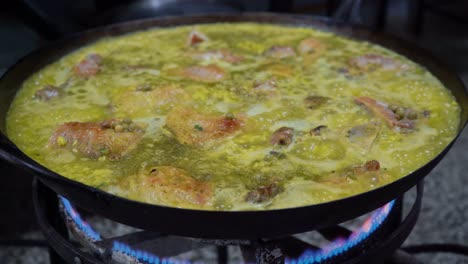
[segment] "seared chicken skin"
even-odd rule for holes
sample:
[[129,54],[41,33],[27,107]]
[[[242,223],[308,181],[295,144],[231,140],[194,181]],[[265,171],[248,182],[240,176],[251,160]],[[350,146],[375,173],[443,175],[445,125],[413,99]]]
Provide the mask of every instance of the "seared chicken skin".
[[97,74],[100,70],[101,64],[102,66],[102,58],[100,55],[92,53],[88,55],[73,68],[74,73],[79,77],[89,78]]
[[122,158],[136,148],[144,133],[141,127],[129,120],[123,120],[111,119],[100,122],[73,122],[65,123],[57,128],[49,140],[49,147],[66,148],[74,152],[78,152],[90,158],[95,159],[102,157],[106,157],[112,160],[117,160]]
[[339,185],[350,183],[357,180],[361,180],[372,182],[376,184],[381,181],[385,182],[391,176],[383,169],[381,169],[380,163],[376,160],[370,160],[362,164],[356,165],[349,167],[337,172],[333,172],[321,181],[322,183],[334,185],[334,186]]
[[349,62],[350,65],[355,68],[362,71],[370,71],[377,67],[385,71],[407,70],[410,67],[406,64],[404,64],[396,60],[382,55],[374,54],[363,54],[365,55],[358,56],[350,59]]
[[271,137],[270,142],[273,145],[287,146],[291,144],[293,140],[293,137],[294,129],[289,127],[281,127],[274,132]]
[[123,180],[120,185],[131,197],[137,198],[141,201],[153,204],[168,205],[185,208],[200,208],[212,206],[214,193],[212,184],[206,181],[200,180],[192,177],[186,170],[171,166],[155,166],[140,170],[137,174],[127,176]]
[[168,204],[185,207],[202,206],[209,204],[212,200],[213,194],[212,186],[208,183],[191,177],[185,170],[170,166],[157,166],[159,167],[154,167],[140,175],[141,185],[137,187],[139,192],[143,191],[144,200],[154,203],[161,204]]
[[296,54],[295,50],[292,47],[288,46],[273,46],[264,52],[267,57],[269,57],[277,59],[282,59],[292,57],[294,57]]
[[279,194],[284,191],[284,188],[280,185],[276,183],[272,183],[265,186],[262,186],[248,192],[245,198],[246,201],[252,203],[262,203],[268,201],[269,201]]
[[218,50],[212,50],[206,51],[196,52],[192,54],[192,58],[202,61],[215,61],[219,60],[227,62],[232,64],[236,64],[242,62],[244,59],[244,57],[240,55],[237,55],[233,53],[226,49],[220,49]]
[[188,46],[195,46],[199,44],[208,40],[208,37],[204,34],[194,29],[192,30],[191,30],[187,37],[186,44]]
[[175,75],[188,79],[203,82],[209,83],[213,83],[221,81],[227,78],[227,74],[223,68],[213,64],[205,66],[191,66],[183,69],[179,69],[174,71]]
[[51,85],[46,85],[41,89],[35,92],[34,97],[34,98],[39,100],[42,101],[48,101],[52,99],[60,96],[63,95],[63,91],[58,87]]
[[114,95],[111,99],[111,107],[112,111],[120,116],[127,117],[144,117],[151,116],[159,112],[166,112],[175,105],[182,103],[189,99],[189,95],[182,89],[177,87],[168,85],[169,86],[154,87],[147,84],[137,86],[134,90],[128,91]]
[[218,139],[224,138],[234,134],[237,131],[245,124],[243,119],[227,116],[211,115],[202,114],[188,108],[179,108],[173,110],[167,115],[166,122],[166,127],[176,138],[181,144],[196,145],[201,145],[204,143]]
[[391,106],[383,102],[381,102],[369,97],[359,97],[354,100],[358,104],[363,105],[370,111],[375,115],[380,118],[387,122],[388,126],[394,128],[413,129],[415,125],[414,119],[417,119],[417,114],[413,109],[402,109],[403,113],[402,115],[395,111],[399,109],[396,107],[394,111]]
[[321,53],[325,50],[326,46],[319,40],[315,38],[311,37],[303,40],[300,42],[297,48],[298,52],[303,55],[310,54],[315,54],[317,55]]

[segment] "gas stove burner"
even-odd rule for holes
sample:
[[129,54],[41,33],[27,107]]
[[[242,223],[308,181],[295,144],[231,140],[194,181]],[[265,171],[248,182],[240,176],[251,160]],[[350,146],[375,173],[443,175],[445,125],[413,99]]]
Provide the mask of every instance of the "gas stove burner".
[[333,241],[320,250],[306,250],[298,259],[288,259],[286,263],[294,264],[299,263],[321,263],[327,261],[327,260],[342,254],[361,243],[363,241],[379,228],[389,215],[395,204],[395,199],[382,207],[374,211],[364,222],[364,223],[347,238],[339,238]]
[[94,230],[88,223],[83,220],[82,219],[80,215],[76,210],[66,198],[60,196],[61,204],[63,207],[67,215],[71,220],[72,218],[73,224],[76,226],[73,228],[80,230],[86,238],[90,240],[91,242],[95,242],[101,240],[101,238],[100,234],[95,231]]
[[[398,249],[414,227],[420,208],[422,196],[422,184],[417,184],[417,196],[410,211],[404,217],[402,211],[402,196],[365,215],[341,224],[330,223],[329,227],[319,229],[301,234],[292,234],[288,237],[244,240],[195,238],[182,237],[142,230],[122,225],[97,215],[82,217],[79,210],[66,197],[56,195],[51,189],[36,181],[34,187],[34,200],[38,221],[47,239],[56,253],[57,263],[63,263],[63,259],[78,263],[121,263],[150,264],[215,263],[241,262],[248,263],[330,264],[339,263],[380,263],[384,260],[388,263],[419,263],[407,253]],[[127,228],[125,234],[102,230],[102,222],[110,223],[117,228]],[[410,261],[401,262],[402,255]],[[399,261],[391,261],[397,257]],[[55,219],[53,226],[51,219]]]
[[[112,241],[112,247],[109,249],[102,248],[95,243],[100,241],[104,238],[86,222],[82,218],[78,212],[66,198],[60,196],[61,207],[67,221],[67,225],[69,229],[83,246],[93,249],[93,253],[99,253],[105,255],[110,253],[110,260],[119,263],[148,263],[152,264],[161,263],[171,264],[186,263],[193,263],[188,260],[161,257],[152,253],[127,244],[117,239]],[[324,263],[334,259],[353,249],[371,236],[385,221],[394,208],[395,199],[382,207],[370,213],[364,221],[348,237],[339,237],[318,249],[307,249],[299,256],[295,258],[286,257],[285,263],[295,264],[300,263]],[[206,243],[213,243],[219,245],[227,245],[248,243],[248,241],[224,240],[199,240]]]

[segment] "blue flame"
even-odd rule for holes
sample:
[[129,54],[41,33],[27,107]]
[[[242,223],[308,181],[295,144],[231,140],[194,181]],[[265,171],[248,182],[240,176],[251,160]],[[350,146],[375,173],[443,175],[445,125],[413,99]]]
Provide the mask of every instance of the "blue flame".
[[285,263],[290,264],[309,264],[318,263],[341,254],[363,241],[382,224],[394,206],[395,200],[394,200],[373,212],[371,216],[365,221],[361,227],[353,232],[347,239],[339,238],[332,242],[323,249],[313,250],[307,250],[300,256],[296,259],[286,259]]
[[130,247],[130,246],[123,243],[122,242],[114,241],[112,250],[115,252],[118,252],[132,257],[140,261],[142,261],[151,264],[168,264],[191,263],[187,261],[180,261],[168,258],[161,258],[153,254],[144,251],[138,250],[136,250]]
[[[347,238],[339,238],[333,241],[325,247],[321,249],[315,250],[310,249],[303,252],[303,254],[296,259],[286,259],[285,263],[290,264],[317,264],[339,255],[354,247],[364,240],[378,228],[385,220],[394,206],[395,199],[382,207],[374,211],[370,217],[366,219],[362,226],[356,230]],[[112,251],[124,254],[133,257],[139,261],[151,264],[189,264],[192,262],[185,260],[177,260],[170,258],[161,258],[153,254],[133,248],[119,241],[114,241]],[[62,202],[67,214],[74,221],[81,231],[91,239],[95,241],[101,240],[101,236],[89,226],[89,224],[82,220],[78,212],[72,206],[66,198],[59,196]]]
[[97,241],[101,240],[101,236],[95,231],[93,229],[88,223],[81,219],[81,217],[66,198],[60,196],[61,201],[64,206],[66,214],[71,218],[81,231],[93,241]]

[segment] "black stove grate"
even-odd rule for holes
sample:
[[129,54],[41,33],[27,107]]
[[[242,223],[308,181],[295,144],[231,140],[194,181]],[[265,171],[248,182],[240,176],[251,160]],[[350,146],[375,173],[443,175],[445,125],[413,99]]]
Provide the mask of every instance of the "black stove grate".
[[[360,227],[353,231],[343,228],[331,228],[317,231],[322,235],[329,238],[331,242],[320,248],[314,248],[310,245],[304,247],[297,244],[306,244],[299,240],[294,244],[298,248],[303,248],[302,254],[296,258],[292,257],[285,258],[285,263],[323,263],[338,257],[353,249],[357,246],[361,244],[373,234],[385,222],[395,206],[395,199],[375,211],[367,217]],[[83,220],[77,211],[66,198],[60,197],[62,211],[66,219],[68,228],[81,242],[85,246],[92,249],[96,254],[102,254],[106,251],[100,242],[103,240],[102,236]],[[149,263],[191,263],[188,261],[183,261],[166,258],[162,258],[149,252],[127,244],[116,239],[113,239],[111,249],[106,249],[112,252],[112,259],[124,259],[128,258],[137,261]],[[247,241],[211,240],[213,241],[202,240],[202,242],[225,246],[231,244],[251,244]],[[289,243],[295,243],[290,240]],[[141,236],[140,232],[137,236]],[[153,238],[150,235],[149,239]]]
[[177,237],[149,231],[141,231],[121,236],[107,238],[101,235],[88,224],[68,200],[62,196],[57,200],[57,195],[51,190],[37,180],[34,185],[34,200],[38,221],[51,247],[51,263],[61,263],[65,260],[70,263],[185,263],[192,263],[185,259],[174,257],[184,252],[204,247],[211,244],[218,247],[218,263],[226,263],[228,259],[225,246],[232,245],[239,246],[245,263],[281,263],[300,264],[311,263],[316,264],[351,263],[419,263],[416,259],[399,248],[411,231],[415,224],[419,213],[423,190],[422,183],[418,184],[417,189],[418,194],[409,213],[402,218],[402,196],[368,215],[367,219],[357,228],[351,229],[347,228],[342,225],[332,225],[328,228],[314,231],[329,242],[327,245],[310,243],[293,236],[275,239],[247,240],[212,240],[192,238]]

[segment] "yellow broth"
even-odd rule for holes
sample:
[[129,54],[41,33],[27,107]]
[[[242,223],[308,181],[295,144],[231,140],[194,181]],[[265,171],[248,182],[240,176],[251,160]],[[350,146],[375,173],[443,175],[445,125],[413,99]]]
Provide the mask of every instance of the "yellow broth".
[[[224,23],[149,30],[112,38],[105,38],[72,53],[49,65],[26,80],[13,101],[7,119],[7,133],[20,149],[40,163],[66,177],[120,196],[144,202],[168,206],[214,210],[255,210],[292,207],[321,203],[368,191],[396,180],[419,168],[437,155],[455,136],[459,123],[460,109],[451,93],[427,70],[404,57],[380,46],[313,29],[250,23]],[[65,145],[63,137],[50,140],[59,125],[69,122],[100,122],[112,118],[130,119],[145,131],[137,146],[117,159],[110,159],[106,152],[92,157]],[[186,110],[205,116],[241,120],[239,128],[233,132],[205,141],[197,134],[208,130],[198,123],[166,125],[166,118],[170,113],[172,122],[192,122],[190,113]],[[384,109],[393,108],[414,118],[411,129],[394,126],[380,114],[355,100],[364,97],[374,98]],[[224,77],[209,81],[185,76],[182,72],[190,66],[215,65],[225,71]],[[98,72],[90,77],[77,76],[72,69],[89,54],[98,54],[103,58]],[[272,135],[281,127],[293,129],[291,143],[272,144]],[[58,87],[62,95],[48,100],[39,100],[36,92],[48,85]],[[208,38],[190,46],[187,37],[193,29]],[[379,161],[380,169],[367,171],[363,164],[373,160]],[[151,171],[164,174],[164,180],[147,176]],[[302,41],[310,38],[310,46],[301,46]],[[181,127],[193,127],[191,131],[177,131]],[[312,130],[320,125],[324,129]]]

